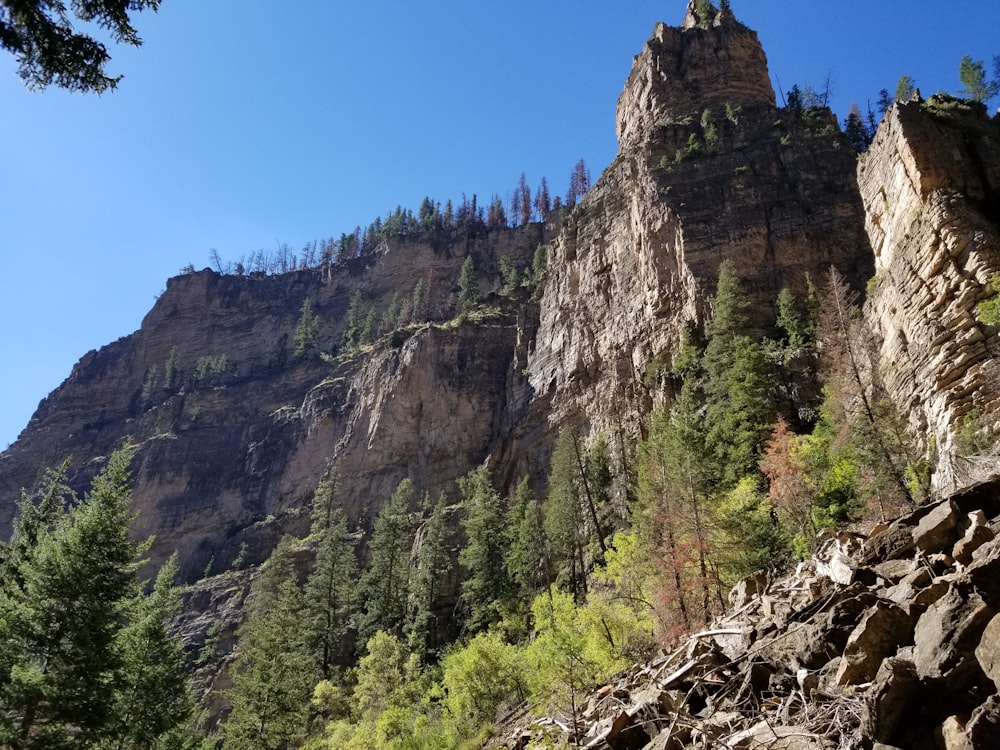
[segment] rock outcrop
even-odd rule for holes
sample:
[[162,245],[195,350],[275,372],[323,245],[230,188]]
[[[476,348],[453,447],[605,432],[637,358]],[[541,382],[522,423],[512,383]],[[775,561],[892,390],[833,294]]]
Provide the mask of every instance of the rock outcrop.
[[[754,322],[762,332],[774,322],[774,299],[785,284],[798,291],[832,264],[860,285],[870,274],[871,260],[855,178],[855,158],[828,111],[807,116],[775,108],[764,54],[755,35],[724,11],[708,24],[693,18],[693,5],[684,29],[660,26],[635,63],[619,105],[620,154],[575,209],[553,213],[549,224],[474,233],[451,229],[389,239],[359,258],[316,269],[264,277],[222,276],[206,270],[173,278],[137,332],[82,358],[65,383],[45,400],[18,441],[0,456],[0,535],[7,535],[19,490],[33,485],[44,467],[75,457],[74,486],[83,488],[99,464],[127,435],[141,445],[134,469],[139,533],[155,533],[154,564],[177,548],[185,580],[224,569],[246,544],[249,562],[261,561],[281,534],[304,531],[312,489],[333,464],[350,523],[366,526],[400,479],[409,475],[419,492],[452,488],[456,478],[488,458],[501,486],[544,472],[553,434],[564,426],[607,436],[613,453],[623,462],[653,403],[672,396],[660,372],[668,367],[686,327],[701,325],[721,261],[733,259],[755,302]],[[419,278],[428,290],[420,320],[349,356],[295,358],[297,320],[307,298],[320,321],[317,336],[324,348],[343,337],[353,296],[380,321],[396,294],[408,300]],[[547,241],[548,263],[540,290],[497,314],[457,317],[458,267],[471,254],[486,298],[500,283],[499,259],[527,268],[538,244]]]
[[740,24],[729,10],[721,12],[711,21],[700,21],[691,2],[682,27],[672,27],[662,23],[656,24],[653,34],[633,61],[633,67],[617,105],[617,136],[622,147],[629,148],[649,138],[659,125],[684,122],[694,112],[707,108],[735,107],[752,104],[775,105],[775,96],[770,83],[765,54],[755,32]]
[[[515,421],[526,383],[516,363],[526,357],[522,321],[501,313],[466,323],[454,319],[457,272],[468,252],[474,256],[486,293],[499,277],[498,262],[502,256],[518,267],[529,266],[541,226],[525,232],[501,231],[474,238],[461,237],[440,247],[397,237],[377,253],[328,268],[255,278],[223,276],[207,270],[173,278],[137,332],[82,358],[64,384],[44,400],[19,440],[0,457],[0,534],[7,536],[19,489],[33,486],[43,469],[74,456],[73,486],[84,487],[106,456],[127,437],[141,445],[133,467],[137,533],[157,536],[150,558],[155,565],[176,549],[185,581],[226,569],[244,544],[246,563],[263,561],[282,534],[307,532],[312,491],[326,470],[335,463],[343,506],[351,524],[366,527],[401,479],[409,476],[420,491],[452,490],[454,481],[493,453],[502,425]],[[316,338],[324,347],[342,338],[352,294],[381,318],[396,294],[408,300],[418,279],[426,286],[425,312],[419,321],[354,353],[336,358],[295,357],[295,330],[306,298],[320,321]],[[210,363],[224,357],[224,368],[212,373]]]
[[723,11],[712,25],[695,23],[690,9],[685,29],[660,26],[635,61],[618,106],[619,155],[571,214],[551,246],[539,317],[539,328],[527,368],[530,384],[551,425],[589,425],[593,431],[632,439],[658,394],[655,368],[669,366],[686,328],[702,324],[722,261],[731,259],[752,297],[754,322],[762,332],[774,323],[776,298],[783,285],[803,294],[808,274],[817,284],[832,264],[859,288],[871,274],[871,258],[856,181],[856,159],[828,110],[806,114],[775,108],[765,56],[755,35]]
[[859,166],[859,183],[866,210],[866,226],[874,252],[876,274],[870,285],[865,317],[879,336],[881,372],[890,397],[938,458],[933,480],[938,491],[945,494],[1000,471],[1000,456],[969,457],[955,441],[955,431],[963,417],[979,417],[987,428],[996,425],[1000,416],[1000,340],[997,329],[978,323],[975,307],[989,295],[988,282],[1000,269],[1000,121],[987,119],[983,106],[943,97],[896,104],[887,114],[871,147]]

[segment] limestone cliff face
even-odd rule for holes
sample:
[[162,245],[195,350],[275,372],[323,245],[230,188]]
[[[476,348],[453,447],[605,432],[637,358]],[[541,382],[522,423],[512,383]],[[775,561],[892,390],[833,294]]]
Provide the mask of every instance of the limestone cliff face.
[[658,22],[651,37],[633,61],[633,68],[618,102],[617,113],[617,136],[623,147],[646,141],[655,126],[670,122],[681,122],[693,112],[708,108],[759,102],[774,106],[775,97],[770,83],[765,55],[755,32],[740,24],[730,11],[720,12],[712,22],[699,22],[692,2],[682,27],[671,27]]
[[[541,225],[469,235],[452,230],[392,239],[357,259],[327,267],[260,278],[221,276],[206,270],[172,279],[138,332],[83,357],[63,385],[46,398],[17,442],[0,456],[0,538],[8,535],[18,492],[34,484],[43,468],[75,456],[74,486],[83,488],[104,457],[128,436],[141,445],[134,468],[139,533],[155,533],[154,564],[177,548],[186,580],[227,568],[245,543],[248,564],[263,559],[282,533],[305,533],[312,491],[327,469],[335,467],[348,520],[365,528],[401,479],[410,476],[419,491],[449,490],[466,471],[487,460],[502,488],[544,471],[554,432],[567,425],[591,436],[603,433],[623,464],[653,405],[671,398],[659,369],[670,364],[686,328],[702,325],[721,262],[732,260],[754,301],[753,323],[762,332],[774,323],[774,300],[783,285],[800,292],[834,265],[860,290],[878,267],[867,314],[882,336],[882,375],[891,391],[940,448],[937,479],[942,487],[962,485],[951,452],[953,419],[972,410],[997,414],[996,331],[979,326],[971,313],[989,275],[997,270],[998,124],[953,113],[941,118],[910,104],[892,111],[861,168],[830,112],[777,109],[758,37],[726,12],[705,23],[690,12],[681,29],[659,25],[635,61],[618,105],[619,154],[579,204]],[[417,321],[349,355],[295,357],[295,330],[306,299],[320,319],[316,340],[324,348],[342,339],[353,297],[378,320],[398,302],[412,299],[418,279],[426,290]],[[549,250],[544,279],[535,293],[499,303],[500,258],[525,269],[540,242]],[[457,316],[458,268],[471,255],[490,312]]]
[[568,219],[551,248],[536,343],[527,368],[533,392],[546,399],[547,418],[552,425],[589,423],[596,432],[634,437],[658,392],[646,375],[655,359],[669,365],[686,327],[702,324],[721,261],[731,258],[755,301],[754,320],[761,330],[774,323],[774,301],[783,285],[802,293],[808,273],[815,282],[832,265],[861,285],[870,273],[870,254],[855,177],[855,158],[828,111],[806,116],[775,108],[765,57],[755,35],[723,12],[712,25],[694,23],[690,12],[684,29],[660,26],[637,58],[618,104],[619,155]]
[[996,328],[982,325],[976,319],[975,306],[989,294],[986,285],[991,275],[1000,271],[1000,121],[987,119],[984,109],[944,98],[933,98],[927,101],[898,104],[888,113],[858,173],[877,273],[871,285],[865,316],[880,336],[880,369],[891,397],[930,446],[936,444],[938,460],[933,482],[945,494],[1000,471],[997,460],[969,460],[954,443],[954,429],[959,418],[977,413],[986,425],[996,425],[1000,419],[1000,342]]
[[[468,251],[474,257],[485,293],[497,283],[499,257],[521,266],[529,264],[537,238],[531,229],[517,232],[503,231],[438,246],[398,238],[372,255],[330,268],[257,278],[223,277],[208,270],[174,278],[136,333],[83,357],[64,384],[44,400],[19,440],[0,457],[0,536],[8,534],[19,489],[34,486],[42,469],[74,456],[73,486],[84,487],[105,457],[128,436],[141,446],[133,467],[138,533],[156,535],[153,563],[178,549],[185,579],[226,568],[245,542],[251,564],[265,557],[282,533],[307,532],[311,493],[327,468],[335,464],[349,521],[366,525],[402,478],[409,476],[420,490],[439,491],[488,457],[500,423],[510,419],[508,401],[523,377],[511,367],[518,344],[517,320],[497,315],[475,322],[454,321],[457,271]],[[386,338],[349,356],[295,358],[295,332],[304,300],[309,299],[321,322],[317,340],[322,346],[341,339],[352,293],[381,317],[396,293],[407,300],[419,278],[428,290],[422,322],[404,327],[393,342]],[[198,376],[199,364],[225,356],[223,372]],[[164,371],[172,360],[174,373],[169,383]]]

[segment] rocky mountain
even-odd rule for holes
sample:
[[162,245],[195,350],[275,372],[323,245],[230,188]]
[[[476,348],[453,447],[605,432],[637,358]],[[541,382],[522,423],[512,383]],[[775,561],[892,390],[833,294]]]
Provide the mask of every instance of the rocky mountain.
[[[868,152],[858,157],[829,110],[778,107],[758,36],[725,10],[705,22],[691,3],[681,28],[659,24],[634,61],[616,110],[618,156],[577,204],[523,227],[440,226],[391,235],[358,257],[278,275],[223,275],[206,269],[173,277],[137,332],[83,356],[64,383],[43,401],[19,439],[0,456],[0,538],[9,535],[19,493],[68,456],[75,458],[69,483],[84,488],[103,459],[128,437],[140,446],[134,465],[136,534],[154,534],[153,564],[177,550],[186,583],[266,558],[282,534],[306,535],[314,487],[323,476],[336,474],[338,496],[351,526],[366,528],[401,480],[409,476],[418,492],[454,492],[456,479],[485,462],[502,491],[527,474],[540,490],[557,431],[570,427],[585,440],[606,438],[619,475],[628,477],[635,441],[644,436],[650,411],[674,398],[668,370],[686,333],[704,324],[721,263],[730,260],[751,296],[756,333],[773,328],[780,289],[802,293],[834,268],[866,297],[862,315],[876,337],[864,365],[892,398],[929,454],[936,502],[867,539],[834,541],[863,551],[861,559],[845,553],[846,581],[815,566],[786,582],[758,581],[732,603],[757,618],[747,627],[726,622],[643,672],[656,687],[640,702],[634,686],[594,696],[594,712],[610,699],[657,713],[683,705],[687,734],[744,735],[731,746],[825,747],[824,743],[769,745],[736,719],[725,727],[691,723],[715,698],[720,675],[746,669],[746,684],[723,707],[793,712],[797,727],[829,684],[922,690],[975,688],[978,706],[995,704],[995,692],[963,654],[922,655],[919,640],[947,641],[927,620],[972,617],[977,626],[962,643],[978,642],[1000,604],[992,587],[978,585],[995,562],[956,549],[968,531],[981,541],[995,535],[998,459],[995,452],[969,456],[958,432],[987,433],[1000,421],[1000,341],[996,327],[980,323],[974,312],[1000,268],[1000,121],[980,107],[944,97],[896,104],[887,113]],[[947,544],[892,546],[941,512],[950,519]],[[851,651],[855,629],[887,618],[902,634],[878,645],[877,665],[867,642]],[[816,383],[805,376],[779,394],[788,416],[815,400]],[[188,598],[193,632],[198,609],[228,606],[238,595],[217,596],[209,584]],[[462,311],[462,268],[471,258],[480,303]],[[975,714],[971,704],[928,711],[927,727]],[[633,728],[638,713],[615,717],[595,746]],[[868,738],[889,743],[900,727],[878,717]],[[642,747],[656,736],[646,728],[623,746]],[[795,663],[821,681],[793,684]],[[504,276],[513,267],[526,280],[511,289]],[[993,680],[994,656],[986,655],[980,667]],[[911,558],[914,546],[941,559]]]
[[[623,462],[653,403],[670,396],[648,378],[649,368],[669,363],[685,329],[702,321],[721,261],[731,258],[753,296],[755,321],[762,329],[774,322],[774,300],[783,285],[803,291],[807,274],[818,280],[832,264],[858,285],[870,276],[873,264],[852,153],[830,113],[808,120],[776,108],[763,51],[755,34],[725,11],[707,28],[688,17],[683,30],[660,24],[635,61],[618,106],[619,155],[575,208],[552,216],[548,222],[476,235],[454,230],[390,238],[362,257],[325,267],[264,277],[223,275],[206,270],[173,278],[137,332],[83,357],[65,382],[42,402],[23,434],[0,458],[0,534],[8,533],[18,492],[68,455],[75,459],[74,486],[84,486],[101,458],[128,436],[142,445],[134,470],[139,533],[155,533],[154,563],[176,548],[186,580],[226,567],[246,543],[250,562],[260,562],[283,532],[301,532],[313,487],[328,468],[335,465],[350,522],[369,521],[398,482],[408,475],[420,491],[450,488],[456,478],[487,459],[501,485],[543,472],[553,436],[561,426],[609,436],[616,459]],[[352,293],[381,317],[396,294],[408,298],[419,278],[427,288],[426,315],[394,336],[333,360],[294,357],[296,327],[306,298],[319,318],[318,339],[338,342],[345,332]],[[544,279],[533,295],[481,320],[457,317],[458,274],[465,257],[472,257],[484,292],[500,288],[500,259],[525,269],[541,242],[548,256]],[[222,372],[205,374],[224,357]]]

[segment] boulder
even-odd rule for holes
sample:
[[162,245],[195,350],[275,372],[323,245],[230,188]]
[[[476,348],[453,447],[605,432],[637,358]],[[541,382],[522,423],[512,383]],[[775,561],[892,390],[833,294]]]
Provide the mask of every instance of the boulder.
[[974,651],[987,624],[996,613],[983,600],[977,591],[966,586],[960,586],[953,583],[945,595],[932,604],[919,618],[915,627],[913,659],[918,674],[921,680],[935,687],[958,690],[964,688],[979,668]]
[[899,606],[883,600],[877,603],[867,611],[849,636],[835,680],[838,685],[858,684],[868,682],[874,679],[884,659],[895,654],[899,648],[912,642],[914,624],[910,616]]
[[914,546],[926,555],[947,551],[951,551],[956,541],[958,533],[959,516],[956,506],[949,499],[935,505],[930,512],[925,515],[911,531]]
[[611,750],[639,750],[647,745],[651,740],[650,736],[632,714],[622,710],[615,719],[603,740]]
[[729,595],[729,600],[733,608],[737,610],[741,609],[754,599],[759,597],[766,589],[768,582],[768,577],[765,571],[757,571],[745,577],[734,586]]
[[995,538],[994,532],[984,524],[971,525],[963,536],[957,541],[952,552],[952,557],[961,564],[966,565],[972,562],[974,552],[982,546]]
[[988,678],[1000,689],[1000,614],[990,620],[983,632],[979,642],[975,649],[975,656],[981,668]]
[[911,525],[901,520],[897,520],[888,526],[885,530],[871,536],[864,542],[859,559],[860,564],[867,566],[888,560],[900,558],[912,552],[914,548],[914,543]]
[[974,750],[973,746],[967,735],[964,722],[958,716],[949,716],[934,732],[935,739],[942,750]]
[[966,725],[965,729],[972,746],[976,750],[994,750],[1000,747],[1000,697],[993,695],[988,698],[979,706],[975,709]]
[[900,657],[890,657],[883,662],[878,671],[874,681],[867,693],[861,723],[864,736],[876,742],[891,744],[899,740],[900,730],[904,722],[911,714],[911,704],[920,687],[916,669],[913,663]]
[[897,582],[915,572],[918,564],[915,559],[894,559],[872,565],[871,570],[875,572],[879,577],[888,581]]

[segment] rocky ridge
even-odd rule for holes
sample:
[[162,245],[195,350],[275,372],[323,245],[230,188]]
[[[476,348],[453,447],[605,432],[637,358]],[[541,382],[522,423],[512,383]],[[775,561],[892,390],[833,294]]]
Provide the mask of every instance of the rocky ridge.
[[[150,560],[156,565],[176,549],[185,581],[227,569],[243,548],[247,565],[263,561],[284,532],[299,535],[307,531],[312,492],[320,478],[336,461],[345,511],[352,524],[367,525],[402,478],[409,476],[416,486],[436,494],[492,453],[498,436],[523,408],[524,321],[513,315],[489,315],[464,326],[454,322],[457,271],[468,254],[474,256],[486,295],[499,276],[498,261],[503,256],[519,267],[529,265],[543,226],[525,232],[492,232],[486,236],[449,238],[441,243],[394,238],[375,253],[336,266],[265,277],[224,276],[208,270],[174,277],[137,332],[82,358],[66,381],[43,402],[18,441],[0,456],[0,534],[8,534],[18,492],[34,485],[43,469],[74,456],[73,486],[85,486],[106,456],[128,436],[140,445],[132,470],[138,534],[156,534]],[[295,331],[303,302],[308,298],[320,320],[318,340],[339,341],[347,325],[347,311],[352,293],[381,315],[398,291],[407,298],[419,278],[428,290],[424,318],[352,354],[331,359],[294,357]],[[224,373],[199,378],[195,371],[203,359],[222,356],[227,360]],[[175,352],[177,364],[173,384],[165,385],[163,372]],[[157,388],[143,387],[150,371],[159,377]]]
[[[594,745],[777,747],[867,746],[876,741],[928,748],[924,736],[993,731],[995,698],[989,650],[995,631],[996,499],[979,486],[997,467],[956,455],[955,420],[974,412],[997,423],[997,330],[976,323],[973,310],[997,268],[997,124],[980,111],[941,113],[915,103],[891,109],[860,169],[831,112],[796,113],[777,108],[757,36],[723,12],[709,25],[695,19],[691,5],[682,30],[660,25],[635,62],[618,107],[619,154],[582,201],[554,223],[472,237],[392,238],[369,255],[331,267],[261,278],[221,276],[208,270],[173,278],[138,332],[84,357],[64,384],[42,403],[22,437],[0,456],[0,535],[7,535],[18,491],[33,484],[41,469],[75,454],[80,486],[126,434],[141,443],[134,474],[140,533],[156,533],[153,563],[178,548],[186,581],[208,579],[189,590],[185,631],[194,644],[203,641],[214,613],[223,612],[223,638],[231,639],[250,572],[219,575],[246,548],[246,565],[261,561],[283,533],[305,534],[315,482],[335,463],[349,521],[364,528],[401,478],[410,476],[419,491],[451,489],[455,478],[487,460],[501,487],[544,468],[553,434],[564,426],[607,436],[621,464],[653,405],[670,402],[670,384],[659,372],[671,362],[685,329],[702,324],[720,263],[732,259],[754,300],[754,323],[761,332],[773,323],[776,293],[786,284],[798,292],[834,265],[860,289],[877,268],[864,315],[880,336],[875,363],[886,386],[936,453],[935,487],[942,500],[861,539],[831,536],[822,555],[789,578],[747,580],[733,599],[735,614],[633,674],[631,682],[596,693],[575,733]],[[300,306],[310,298],[326,340],[339,340],[352,292],[380,312],[422,277],[429,291],[427,319],[336,361],[291,357]],[[540,289],[505,314],[455,316],[458,268],[471,254],[487,295],[499,286],[499,258],[527,267],[538,242],[548,242],[548,267]],[[226,373],[175,388],[143,388],[150,371],[162,372],[174,348],[188,373],[205,357],[227,355]],[[904,696],[919,708],[912,723],[908,713],[881,695]],[[943,529],[933,545],[921,528]],[[943,687],[956,701],[933,700]]]
[[580,747],[619,750],[679,750],[683,748],[818,750],[865,748],[924,750],[961,750],[1000,747],[1000,493],[996,484],[980,486],[873,528],[866,534],[821,532],[815,555],[786,577],[772,578],[762,572],[742,580],[730,594],[731,611],[648,663],[638,665],[590,695],[579,697],[576,717],[567,711],[536,716],[527,707],[500,722],[506,727],[489,746],[526,750],[558,738]]

